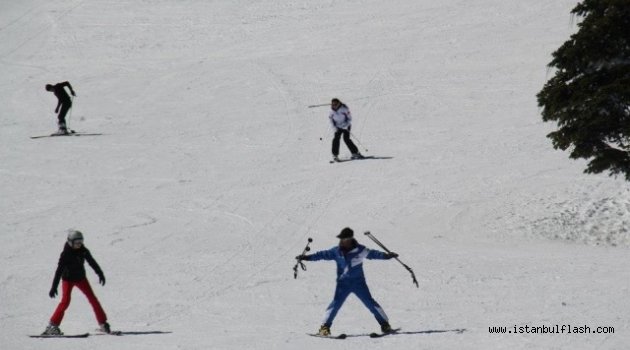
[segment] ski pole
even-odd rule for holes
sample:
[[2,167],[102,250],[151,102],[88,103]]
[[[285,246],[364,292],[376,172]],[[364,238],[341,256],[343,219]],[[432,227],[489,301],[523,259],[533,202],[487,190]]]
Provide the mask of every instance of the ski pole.
[[66,123],[66,129],[70,131],[72,133],[75,131],[71,129],[70,130],[69,126],[68,126],[71,119],[72,114],[74,105],[74,97],[76,96],[71,96],[71,105],[68,116],[68,120]]
[[[296,279],[298,274],[298,267],[299,265],[302,269],[302,270],[306,271],[306,267],[304,263],[302,261],[298,260],[293,268],[294,272],[294,279]],[[312,241],[313,241],[312,238],[308,238],[308,242],[303,251],[301,255],[303,255],[310,251],[310,247],[309,246]]]
[[368,152],[368,150],[360,141],[351,131],[350,134],[361,147],[364,148],[365,152]]
[[[401,261],[398,257],[394,258],[401,264],[402,264],[405,269],[411,274],[412,278],[414,284],[419,288],[419,285],[416,279],[416,277],[412,269]],[[389,250],[377,239],[368,231],[366,231],[365,234],[367,236],[378,245],[385,251],[388,253],[392,252]]]
[[309,105],[308,108],[315,108],[320,107],[329,106],[332,104],[328,103],[324,103],[326,104]]

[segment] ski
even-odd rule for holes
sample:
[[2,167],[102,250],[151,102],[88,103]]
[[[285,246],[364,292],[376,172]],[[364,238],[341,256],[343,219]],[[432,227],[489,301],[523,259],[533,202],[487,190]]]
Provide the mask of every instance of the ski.
[[89,133],[79,132],[75,132],[73,133],[64,134],[60,134],[52,133],[54,134],[44,135],[32,136],[29,138],[34,139],[53,137],[74,136],[93,136],[104,135],[101,133]]
[[37,335],[29,335],[29,337],[34,338],[86,338],[91,334],[87,333],[82,333],[84,334],[79,334],[67,335],[63,334],[55,335],[43,335],[45,334]]
[[315,333],[306,333],[310,336],[321,338],[334,339],[342,340],[347,338],[347,335],[343,333],[342,333],[338,335],[332,335],[328,336],[322,335]]
[[370,338],[378,338],[394,334],[398,333],[401,329],[402,328],[395,328],[397,329],[392,329],[391,331],[384,333],[377,333],[375,332],[369,334]]
[[99,330],[95,330],[94,336],[95,335],[108,335],[119,336],[123,335],[123,332],[119,330],[115,331],[112,331],[108,333]]

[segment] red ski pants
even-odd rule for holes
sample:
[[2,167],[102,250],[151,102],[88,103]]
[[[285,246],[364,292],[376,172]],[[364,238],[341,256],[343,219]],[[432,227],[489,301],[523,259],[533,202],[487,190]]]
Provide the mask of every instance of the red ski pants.
[[62,297],[60,302],[52,316],[50,322],[55,325],[60,325],[63,319],[65,312],[70,305],[72,288],[76,287],[84,293],[92,307],[96,316],[96,318],[99,324],[105,323],[107,321],[107,317],[103,309],[93,291],[87,279],[82,279],[84,280],[74,282],[70,281],[62,281]]

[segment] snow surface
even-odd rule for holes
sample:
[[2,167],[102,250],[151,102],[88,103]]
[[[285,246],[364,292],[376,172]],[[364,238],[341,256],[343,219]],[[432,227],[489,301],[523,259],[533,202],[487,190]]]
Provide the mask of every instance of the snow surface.
[[[576,1],[278,0],[127,0],[7,0],[0,2],[0,279],[0,349],[624,349],[630,343],[627,258],[630,245],[630,191],[623,180],[583,174],[584,162],[569,160],[566,153],[554,151],[545,136],[554,126],[542,123],[535,96],[551,73],[545,69],[553,51],[577,29],[569,14]],[[415,269],[421,287],[416,290],[407,271],[394,261],[367,261],[365,267],[369,286],[395,326],[417,333],[373,339],[363,337],[337,341],[308,337],[304,333],[316,331],[334,290],[334,265],[326,262],[311,263],[294,281],[291,268],[309,236],[314,251],[334,246],[339,229],[353,227],[361,243],[377,248],[361,234],[367,229]],[[43,330],[58,301],[47,296],[67,228],[82,229],[88,246],[108,277],[103,288],[88,268],[89,278],[115,329],[140,332],[162,331],[170,334],[45,340],[25,337]],[[337,96],[351,107],[355,120],[353,131],[366,154],[393,158],[329,164],[331,135],[325,109],[305,106],[327,102]],[[78,95],[68,124],[78,131],[103,132],[103,136],[29,139],[55,130],[55,97],[44,90],[44,84],[70,80]],[[488,326],[552,326],[557,324],[615,327],[615,334],[489,334]],[[333,331],[354,334],[374,331],[379,326],[355,297],[350,297],[333,325]],[[86,299],[77,290],[61,327],[67,334],[90,331],[97,326]]]

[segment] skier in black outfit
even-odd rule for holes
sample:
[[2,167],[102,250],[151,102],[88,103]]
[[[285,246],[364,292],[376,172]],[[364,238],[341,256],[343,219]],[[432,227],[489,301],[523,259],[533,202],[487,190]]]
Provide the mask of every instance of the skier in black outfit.
[[59,328],[59,326],[63,319],[65,312],[70,305],[72,288],[76,287],[84,293],[92,307],[101,331],[106,333],[110,333],[110,326],[107,321],[107,317],[100,303],[94,293],[87,279],[84,264],[87,261],[99,277],[99,283],[104,286],[105,284],[105,277],[103,272],[98,264],[89,251],[83,244],[83,235],[80,231],[74,230],[69,230],[67,241],[60,256],[49,296],[53,299],[57,294],[58,287],[60,280],[62,283],[62,298],[51,318],[49,324],[42,335],[59,335],[63,334]]
[[72,101],[70,97],[65,90],[64,87],[68,87],[73,97],[76,95],[72,87],[68,81],[67,81],[53,85],[49,84],[45,86],[45,90],[53,92],[58,99],[58,104],[55,110],[55,113],[58,113],[58,125],[59,127],[58,134],[69,134],[66,124],[65,116],[72,106]]

